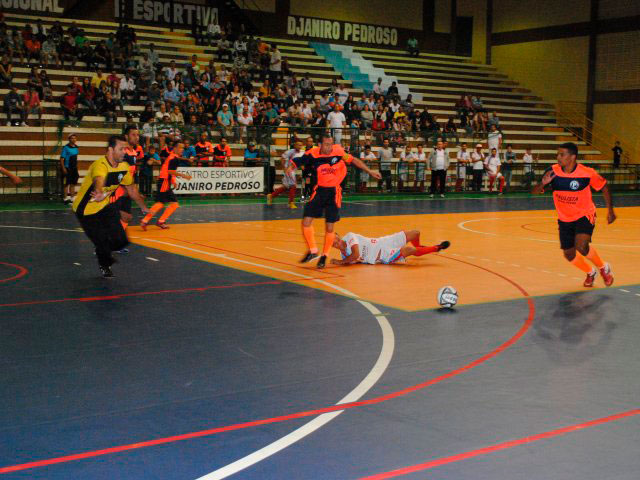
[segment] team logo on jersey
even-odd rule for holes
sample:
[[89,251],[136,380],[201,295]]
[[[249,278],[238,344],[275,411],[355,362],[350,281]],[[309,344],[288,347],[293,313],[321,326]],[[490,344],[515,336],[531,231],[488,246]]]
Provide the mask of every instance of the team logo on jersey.
[[569,185],[572,190],[578,190],[579,188],[579,182],[575,180],[574,180],[570,182],[570,185]]
[[118,176],[118,182],[119,184],[122,180],[124,176],[123,172],[122,174],[121,172]]
[[337,157],[333,157],[331,160],[331,165],[333,165],[339,161],[339,158]]

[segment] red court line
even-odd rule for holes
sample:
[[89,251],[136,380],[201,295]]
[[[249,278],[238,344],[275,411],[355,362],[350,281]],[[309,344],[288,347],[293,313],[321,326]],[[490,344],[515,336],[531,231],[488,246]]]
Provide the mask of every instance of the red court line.
[[485,455],[550,438],[563,435],[587,428],[635,416],[640,414],[640,409],[635,409],[582,423],[568,426],[530,436],[520,438],[478,449],[469,451],[454,455],[433,460],[420,464],[361,478],[360,480],[380,480],[392,478],[430,469],[475,457]]
[[520,291],[527,301],[529,312],[528,317],[521,327],[513,336],[490,352],[465,365],[447,373],[410,387],[394,392],[367,400],[342,404],[275,417],[218,427],[210,429],[145,441],[75,454],[8,466],[0,467],[0,474],[8,473],[101,456],[201,437],[291,420],[359,407],[378,404],[436,384],[470,370],[500,354],[517,342],[529,329],[533,323],[535,315],[535,307],[533,301],[529,295],[519,284],[505,276],[481,266],[468,262],[450,257],[439,255],[443,258],[472,266],[490,273],[508,282]]
[[[268,258],[258,256],[236,251],[225,249],[215,246],[208,245],[175,238],[171,237],[167,237],[175,241],[203,247],[207,248],[240,255],[248,257],[262,260],[274,263],[288,266],[304,270],[308,274],[314,270],[307,267],[303,267],[299,265],[280,261]],[[332,273],[325,270],[323,274],[332,276],[334,278],[344,278],[344,275]]]
[[250,283],[237,283],[225,285],[219,285],[200,287],[154,291],[136,292],[110,295],[106,296],[84,297],[68,298],[45,300],[32,301],[7,304],[0,304],[0,307],[10,307],[34,305],[55,303],[72,302],[88,302],[110,300],[114,300],[131,297],[153,295],[180,293],[197,292],[203,292],[208,290],[223,289],[268,285],[276,285],[284,282],[274,280],[269,281]]
[[0,279],[0,283],[4,283],[7,282],[21,278],[27,274],[28,270],[24,267],[19,265],[2,262],[0,262],[0,265],[4,265],[15,268],[19,271],[19,273],[11,277],[3,279]]
[[521,228],[526,230],[538,233],[541,233],[549,235],[556,235],[556,232],[549,232],[541,230],[536,230],[532,228],[527,228],[530,227],[532,225],[537,225],[541,223],[531,223],[529,224],[525,224],[521,225]]

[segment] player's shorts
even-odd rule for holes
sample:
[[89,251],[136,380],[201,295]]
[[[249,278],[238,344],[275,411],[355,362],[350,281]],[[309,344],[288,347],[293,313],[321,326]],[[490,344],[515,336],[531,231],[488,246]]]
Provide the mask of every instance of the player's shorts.
[[157,190],[155,196],[155,201],[162,203],[170,203],[177,202],[177,199],[172,189],[170,188],[163,192],[161,190],[164,180],[160,179],[157,184]]
[[282,181],[282,185],[287,188],[296,187],[297,185],[297,180],[295,174],[290,175],[292,176],[284,175],[283,174]]
[[71,167],[67,168],[67,174],[62,174],[63,180],[63,184],[66,185],[75,185],[78,183],[79,177],[79,173],[77,167]]
[[397,262],[400,258],[401,254],[401,249],[408,243],[404,231],[403,231],[379,238],[377,243],[380,245],[379,261],[380,263],[389,264]]
[[498,179],[503,177],[502,173],[500,172],[499,172],[496,174],[492,172],[488,171],[487,174],[490,179],[493,178]]
[[416,164],[415,175],[415,180],[417,181],[421,181],[421,182],[425,180],[425,171],[426,171],[424,163],[418,163]]
[[586,216],[584,216],[575,221],[567,222],[558,220],[559,234],[561,249],[565,250],[573,248],[575,245],[575,236],[578,234],[585,234],[592,235],[595,227],[595,216],[593,224]]
[[316,186],[309,201],[305,204],[303,212],[304,217],[320,218],[324,216],[327,223],[334,223],[340,220],[340,212],[339,205],[341,201],[341,192],[339,187],[324,187]]

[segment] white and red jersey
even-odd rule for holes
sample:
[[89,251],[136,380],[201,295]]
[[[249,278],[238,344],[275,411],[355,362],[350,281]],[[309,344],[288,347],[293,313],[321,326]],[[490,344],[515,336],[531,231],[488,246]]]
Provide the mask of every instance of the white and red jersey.
[[401,248],[405,246],[407,242],[405,232],[400,232],[378,238],[370,238],[349,231],[342,239],[346,244],[346,251],[343,255],[343,259],[351,255],[353,246],[357,245],[359,249],[359,255],[355,262],[359,263],[375,264],[378,263],[392,263],[398,260]]

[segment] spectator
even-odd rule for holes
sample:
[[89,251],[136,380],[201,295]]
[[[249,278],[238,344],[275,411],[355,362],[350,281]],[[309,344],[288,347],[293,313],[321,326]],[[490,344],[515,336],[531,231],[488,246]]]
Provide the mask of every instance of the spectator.
[[60,103],[63,113],[65,121],[70,121],[72,117],[75,117],[75,120],[78,124],[82,119],[83,114],[78,105],[78,96],[72,85],[69,85],[65,94],[61,96]]
[[74,40],[70,37],[65,37],[60,44],[58,48],[59,54],[60,59],[63,67],[65,61],[69,61],[71,67],[75,67],[77,61],[75,45]]
[[5,96],[3,105],[5,113],[7,117],[7,126],[12,126],[12,114],[18,114],[22,126],[26,126],[24,119],[24,108],[25,108],[23,100],[18,93],[16,85],[14,85]]
[[399,99],[399,93],[396,82],[394,80],[391,85],[388,89],[385,96],[391,99]]
[[34,35],[25,40],[24,44],[26,51],[27,57],[27,61],[34,60],[39,63],[41,59],[41,42]]
[[112,97],[111,92],[107,91],[105,95],[105,98],[101,105],[101,110],[100,108],[101,113],[105,116],[105,121],[115,123],[117,122],[117,115],[116,111],[117,107],[116,103]]
[[86,107],[93,113],[97,113],[97,108],[95,104],[96,90],[91,83],[89,78],[85,76],[81,87],[78,91],[78,103]]
[[378,189],[381,193],[383,184],[386,184],[386,189],[389,193],[392,188],[392,177],[391,170],[394,153],[389,140],[384,138],[383,145],[379,151],[380,172],[383,177],[378,182]]
[[413,36],[407,40],[407,44],[406,49],[409,55],[417,57],[419,56],[418,40]]
[[460,149],[457,154],[456,158],[457,162],[456,169],[456,180],[455,191],[459,192],[463,191],[463,183],[466,178],[467,167],[471,162],[471,157],[467,149],[467,144],[463,143]]
[[[371,145],[367,144],[364,148],[364,151],[360,153],[360,158],[362,162],[370,168],[373,166],[373,162],[377,160],[375,153],[371,149]],[[358,170],[359,174],[359,178],[357,182],[357,191],[361,193],[366,192],[368,184],[370,177],[368,173],[363,170]]]
[[454,138],[456,139],[456,144],[459,143],[459,137],[457,133],[457,128],[454,122],[454,121],[453,117],[449,117],[448,121],[443,130],[443,135],[445,139],[449,139]]
[[61,67],[60,56],[57,51],[57,48],[55,43],[51,37],[46,37],[42,44],[41,53],[41,61],[48,66],[51,64],[49,60],[54,60],[57,67]]
[[153,144],[144,149],[148,152],[144,156],[140,166],[139,178],[140,192],[144,195],[151,195],[152,191],[153,177],[153,165],[161,165],[160,157],[156,152],[156,148]]
[[331,135],[333,136],[335,144],[340,144],[342,138],[343,130],[341,130],[347,126],[346,122],[346,118],[340,110],[341,106],[335,104],[334,110],[327,115],[327,127],[331,128]]
[[511,144],[507,144],[507,149],[504,155],[504,162],[501,169],[505,180],[507,191],[511,190],[510,189],[513,172],[513,168],[515,164],[516,158],[516,154],[513,152]]
[[487,173],[489,182],[489,193],[493,193],[493,186],[497,178],[499,181],[499,195],[502,195],[505,181],[503,176],[501,172],[501,163],[498,151],[496,148],[491,148],[491,155],[485,159],[485,169]]
[[164,73],[167,80],[168,81],[172,81],[176,78],[175,77],[178,72],[178,70],[176,66],[176,62],[172,59],[169,66],[165,68]]
[[301,95],[304,99],[308,99],[312,100],[314,97],[316,92],[315,87],[313,80],[309,78],[309,73],[306,73],[300,81],[300,89]]
[[255,142],[252,141],[248,143],[247,147],[244,152],[243,162],[243,166],[248,167],[254,167],[258,166],[259,160],[259,152],[256,148]]
[[197,153],[195,148],[192,144],[192,140],[188,137],[183,138],[184,148],[182,156],[183,160],[179,163],[182,166],[192,166],[197,160]]
[[152,116],[143,124],[142,133],[141,135],[144,141],[145,145],[145,150],[149,148],[153,143],[159,142],[159,131],[156,122],[156,118]]
[[431,178],[430,197],[433,198],[437,189],[441,198],[444,198],[446,179],[446,175],[450,162],[447,152],[442,141],[438,141],[436,147],[431,154],[429,161],[431,172]]
[[170,109],[175,105],[179,104],[181,97],[180,93],[174,87],[173,80],[168,82],[167,90],[164,92],[163,99],[168,109]]
[[233,131],[235,124],[232,113],[229,110],[229,105],[225,103],[222,106],[222,110],[218,111],[216,117],[218,126],[223,137],[230,136],[234,135],[235,132]]
[[218,59],[221,63],[225,59],[228,61],[230,61],[232,57],[231,47],[231,43],[224,32],[218,41],[217,45],[218,53]]
[[207,44],[210,46],[213,46],[213,41],[221,38],[221,29],[219,24],[213,22],[208,25],[206,33]]
[[110,50],[108,49],[104,40],[101,40],[96,46],[94,50],[94,56],[96,64],[104,64],[109,71],[113,68],[113,58]]
[[13,66],[11,60],[7,54],[4,54],[0,63],[0,85],[11,87],[13,79],[12,70]]
[[232,156],[231,147],[227,144],[227,140],[225,136],[221,136],[220,143],[214,146],[213,151],[214,167],[228,167]]
[[180,125],[184,125],[184,118],[179,106],[175,105],[170,115],[170,119],[172,123],[176,123]]
[[365,103],[360,114],[362,125],[364,129],[368,130],[372,128],[373,118],[373,113],[370,109],[368,104]]
[[345,88],[344,84],[339,84],[337,89],[336,89],[334,93],[334,97],[336,100],[340,105],[344,105],[349,97],[349,93],[347,89]]
[[52,83],[47,74],[46,70],[41,70],[39,75],[40,77],[40,84],[42,88],[42,100],[47,101],[52,101],[53,95]]
[[155,69],[160,65],[159,56],[156,50],[155,49],[155,44],[151,43],[149,46],[148,56],[150,61],[154,66],[154,70]]
[[38,93],[33,86],[29,86],[27,92],[25,93],[23,98],[24,102],[24,111],[23,120],[25,125],[27,124],[28,118],[30,114],[37,113],[38,117],[38,121],[42,124],[42,110],[41,101]]
[[77,136],[71,133],[68,137],[68,144],[63,147],[60,156],[60,170],[63,188],[64,202],[66,204],[71,204],[75,196],[75,186],[77,185],[79,177],[78,168],[78,161],[79,149],[77,143]]
[[19,33],[18,31],[14,31],[12,38],[12,45],[13,55],[19,57],[20,63],[24,63],[25,51],[25,46],[23,37]]
[[35,24],[32,28],[32,33],[34,37],[38,39],[41,43],[46,39],[47,35],[47,31],[46,27],[42,24],[42,20],[41,19],[37,19]]
[[620,141],[616,140],[615,143],[614,147],[612,148],[613,154],[613,165],[614,169],[619,167],[623,150],[620,145]]
[[373,87],[373,92],[375,96],[376,100],[379,96],[384,94],[384,91],[382,85],[382,78],[378,78],[377,82]]
[[499,153],[501,148],[502,142],[502,135],[497,129],[496,125],[492,125],[490,132],[489,130],[487,141],[489,150],[496,149]]
[[237,122],[239,126],[240,132],[239,131],[240,138],[244,138],[248,140],[249,136],[249,128],[253,126],[253,117],[246,107],[239,116],[238,114]]
[[162,96],[162,92],[159,87],[158,82],[153,82],[150,88],[147,93],[147,101],[152,105],[157,105],[161,103]]
[[90,82],[93,87],[95,88],[99,88],[102,81],[106,81],[107,77],[104,75],[102,70],[101,69],[97,69],[96,74],[92,77]]
[[527,147],[523,156],[523,174],[524,172],[522,183],[527,191],[531,190],[531,185],[534,179],[534,173],[533,164],[534,162],[530,147]]
[[499,132],[500,128],[500,120],[498,115],[496,111],[493,111],[487,122],[487,127],[491,130],[494,125]]
[[272,44],[269,67],[269,71],[271,82],[274,85],[280,82],[282,78],[282,57],[280,52],[278,49],[276,44]]
[[483,175],[484,171],[485,156],[482,150],[482,144],[478,143],[476,146],[475,151],[471,153],[471,159],[473,166],[473,188],[474,192],[480,192],[482,188]]
[[135,101],[137,95],[135,82],[130,73],[127,71],[124,78],[121,79],[119,88],[122,98],[122,102],[125,104]]
[[289,107],[288,112],[287,119],[289,124],[294,127],[299,126],[306,126],[304,115],[303,115],[301,106],[299,101],[297,101]]

